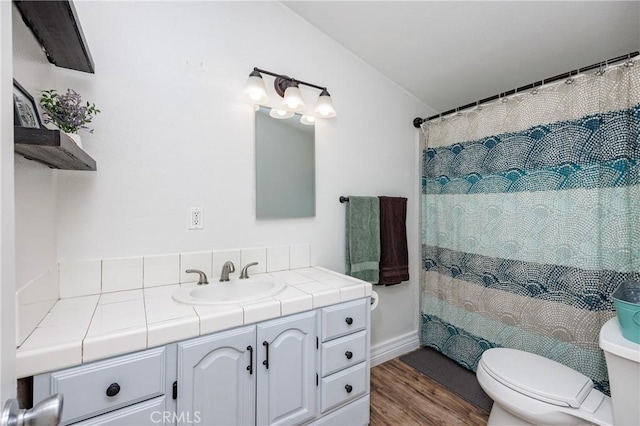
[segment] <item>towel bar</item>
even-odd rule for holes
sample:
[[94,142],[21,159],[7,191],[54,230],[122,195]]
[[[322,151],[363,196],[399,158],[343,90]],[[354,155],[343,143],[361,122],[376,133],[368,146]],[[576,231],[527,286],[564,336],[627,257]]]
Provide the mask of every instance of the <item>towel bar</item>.
[[339,202],[342,203],[350,202],[349,201],[349,197],[341,196],[339,198]]

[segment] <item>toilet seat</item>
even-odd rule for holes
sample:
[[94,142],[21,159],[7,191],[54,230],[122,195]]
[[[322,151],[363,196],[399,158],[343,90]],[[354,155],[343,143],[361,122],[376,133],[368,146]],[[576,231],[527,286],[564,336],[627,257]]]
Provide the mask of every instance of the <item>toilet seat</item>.
[[480,363],[488,375],[505,386],[515,391],[540,401],[562,407],[580,408],[593,389],[593,381],[586,376],[566,366],[549,359],[531,353],[509,348],[498,348],[485,351],[481,359]]

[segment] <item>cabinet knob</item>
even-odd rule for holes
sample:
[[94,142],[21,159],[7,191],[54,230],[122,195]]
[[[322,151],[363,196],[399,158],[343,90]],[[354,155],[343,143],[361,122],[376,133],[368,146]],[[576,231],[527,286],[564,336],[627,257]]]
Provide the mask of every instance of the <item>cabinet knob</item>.
[[353,323],[353,319],[351,317],[347,317],[345,320],[345,322],[349,325],[351,325]]
[[346,386],[345,384],[345,389],[347,393],[351,393],[353,389],[351,385],[347,384]]
[[120,385],[117,383],[113,383],[107,388],[106,393],[106,395],[110,397],[114,397],[115,396],[119,393],[120,389]]
[[351,359],[353,356],[353,355],[351,351],[347,351],[346,350],[345,355],[347,359]]

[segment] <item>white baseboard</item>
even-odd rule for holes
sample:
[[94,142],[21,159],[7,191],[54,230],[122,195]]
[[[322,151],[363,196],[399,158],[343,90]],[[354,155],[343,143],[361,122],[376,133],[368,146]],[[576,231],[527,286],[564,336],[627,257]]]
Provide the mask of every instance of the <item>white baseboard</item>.
[[378,365],[419,348],[420,344],[418,331],[417,330],[392,339],[390,339],[375,346],[372,346],[370,360],[371,367]]

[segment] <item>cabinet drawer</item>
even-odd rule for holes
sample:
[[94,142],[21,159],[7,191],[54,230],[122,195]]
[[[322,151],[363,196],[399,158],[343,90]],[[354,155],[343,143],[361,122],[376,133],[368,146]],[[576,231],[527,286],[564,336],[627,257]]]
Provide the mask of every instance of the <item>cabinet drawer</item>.
[[162,425],[173,422],[173,413],[170,413],[165,410],[165,397],[162,396],[124,408],[74,424],[74,426],[132,426],[155,425]]
[[57,372],[51,374],[50,383],[50,394],[60,393],[64,394],[64,406],[62,418],[62,424],[67,424],[93,416],[144,400],[164,394],[165,376],[165,347],[155,349],[85,365]]
[[324,412],[332,409],[340,405],[363,395],[367,392],[367,378],[366,363],[364,362],[350,368],[326,377],[322,379],[321,390],[321,411]]
[[342,426],[346,425],[355,426],[361,426],[368,425],[370,421],[370,398],[368,394],[358,400],[354,401],[347,405],[311,423],[314,426]]
[[329,340],[362,330],[366,327],[366,309],[370,308],[366,305],[367,299],[358,300],[322,309],[322,342]]
[[326,376],[348,367],[358,364],[366,359],[366,331],[364,330],[357,333],[353,334],[337,339],[328,342],[322,343],[322,377]]

